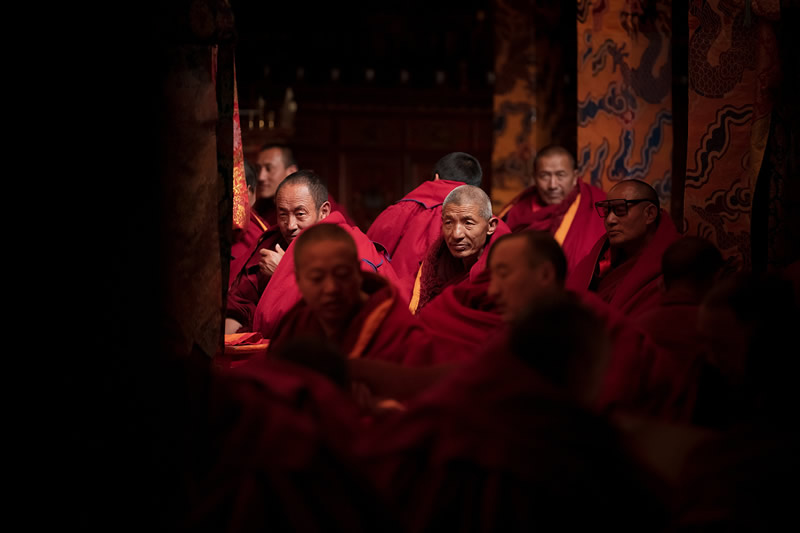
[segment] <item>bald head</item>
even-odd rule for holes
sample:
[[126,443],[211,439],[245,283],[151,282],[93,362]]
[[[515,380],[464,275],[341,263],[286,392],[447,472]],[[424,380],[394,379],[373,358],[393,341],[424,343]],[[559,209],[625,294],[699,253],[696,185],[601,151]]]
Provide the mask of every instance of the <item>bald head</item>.
[[359,261],[357,247],[353,239],[348,232],[338,225],[325,223],[327,224],[317,224],[307,229],[298,236],[294,245],[294,257],[297,269],[301,265],[303,259],[302,255],[305,249],[316,245],[322,242],[330,242],[341,243],[343,252],[357,265]]
[[645,246],[649,243],[658,228],[660,220],[659,198],[655,190],[649,184],[640,180],[633,179],[620,182],[609,190],[606,200],[595,203],[599,215],[603,217],[607,236],[613,254],[612,261],[636,255]]

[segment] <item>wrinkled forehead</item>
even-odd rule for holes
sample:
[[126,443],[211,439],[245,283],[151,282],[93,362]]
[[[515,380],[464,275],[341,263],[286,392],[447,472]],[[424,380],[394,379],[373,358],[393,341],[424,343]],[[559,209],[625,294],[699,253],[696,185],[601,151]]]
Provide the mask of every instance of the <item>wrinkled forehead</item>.
[[306,184],[288,184],[280,187],[276,195],[276,204],[280,207],[291,210],[293,210],[299,207],[313,208],[314,204],[314,200]]
[[485,220],[485,218],[481,216],[481,207],[474,203],[457,204],[449,203],[443,207],[442,214],[442,218],[452,218],[456,219],[471,218],[481,220]]

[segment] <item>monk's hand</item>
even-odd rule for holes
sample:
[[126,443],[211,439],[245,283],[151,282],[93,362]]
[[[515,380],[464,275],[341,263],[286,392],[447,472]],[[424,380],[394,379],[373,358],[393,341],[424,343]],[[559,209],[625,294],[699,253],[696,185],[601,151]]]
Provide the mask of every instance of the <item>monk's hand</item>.
[[259,252],[261,256],[259,263],[259,271],[265,276],[269,277],[273,274],[285,252],[278,243],[275,251],[267,249],[260,249]]

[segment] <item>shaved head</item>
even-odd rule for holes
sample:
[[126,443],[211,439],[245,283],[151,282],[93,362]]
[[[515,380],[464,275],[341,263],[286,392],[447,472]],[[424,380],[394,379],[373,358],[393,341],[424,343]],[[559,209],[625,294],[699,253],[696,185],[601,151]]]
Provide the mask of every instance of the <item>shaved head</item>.
[[348,232],[336,224],[326,224],[318,224],[308,228],[297,237],[294,246],[294,256],[296,267],[301,265],[301,257],[304,249],[316,243],[324,241],[332,241],[342,243],[346,245],[347,256],[352,256],[353,262],[357,264],[359,261],[357,248],[355,242]]
[[488,196],[481,188],[470,185],[462,185],[452,190],[446,197],[443,203],[443,210],[447,205],[464,206],[476,206],[478,209],[478,214],[487,221],[492,218],[492,214],[491,201]]
[[636,179],[629,179],[618,183],[609,190],[609,194],[624,188],[635,192],[637,198],[647,199],[658,207],[661,204],[657,193],[651,185],[644,181]]

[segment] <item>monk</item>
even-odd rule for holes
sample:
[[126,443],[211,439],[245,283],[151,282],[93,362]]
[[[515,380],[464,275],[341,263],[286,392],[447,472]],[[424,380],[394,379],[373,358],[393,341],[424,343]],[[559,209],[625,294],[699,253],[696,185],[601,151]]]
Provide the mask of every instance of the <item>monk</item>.
[[608,341],[599,318],[564,293],[554,298],[543,297],[512,329],[511,340],[503,347],[483,354],[407,404],[409,410],[384,419],[366,430],[355,451],[385,500],[391,502],[406,531],[493,531],[576,530],[604,526],[627,531],[654,531],[665,525],[666,511],[647,483],[649,478],[626,456],[616,430],[590,410],[598,370],[606,355]]
[[[291,242],[272,276],[269,289],[264,291],[257,303],[253,317],[252,331],[260,332],[264,338],[270,339],[277,334],[279,322],[292,307],[301,300],[301,294],[297,284],[295,272],[296,267],[294,250],[294,242]],[[359,259],[358,264],[361,270],[379,275],[388,280],[393,286],[397,286],[397,277],[384,251],[380,249],[362,232],[356,227],[349,225],[341,213],[334,212],[317,222],[321,224],[329,224],[339,226],[348,233],[356,244]],[[284,211],[282,206],[280,216],[288,220],[288,210]],[[325,189],[318,175],[315,180],[321,190]],[[301,232],[298,226],[293,233],[293,237]],[[400,299],[407,304],[407,297],[399,295]],[[317,201],[324,197],[320,196]]]
[[421,262],[430,247],[440,236],[440,225],[443,200],[455,188],[465,184],[480,187],[482,179],[482,169],[477,159],[468,153],[454,152],[443,156],[435,165],[433,171],[433,179],[425,182],[379,214],[367,232],[367,236],[384,247],[392,259],[392,265],[400,280],[402,293],[410,294]]
[[244,163],[247,188],[250,208],[248,224],[244,229],[234,233],[231,249],[231,257],[229,277],[229,286],[231,285],[249,258],[249,254],[256,243],[262,235],[269,227],[266,221],[259,216],[253,208],[256,199],[255,192],[255,185],[256,173],[254,168],[249,162],[245,161]]
[[672,421],[686,423],[690,422],[696,397],[699,372],[708,356],[709,348],[707,341],[698,328],[698,315],[699,305],[721,274],[724,263],[721,253],[712,243],[701,237],[686,236],[677,240],[666,249],[662,258],[663,291],[658,305],[637,317],[637,322],[664,351],[664,356],[658,360],[653,370],[653,378],[651,403],[648,408],[650,414]]
[[449,285],[456,284],[466,279],[475,279],[486,267],[486,250],[491,247],[492,239],[511,232],[507,226],[492,215],[490,199],[481,188],[470,185],[462,185],[452,190],[445,199],[442,206],[441,235],[430,247],[418,271],[411,296],[409,307],[413,314],[417,312]]
[[318,224],[304,231],[291,246],[296,267],[294,272],[297,286],[302,297],[281,320],[269,345],[267,357],[281,350],[285,344],[299,337],[310,337],[326,340],[348,358],[372,358],[402,363],[409,353],[417,354],[427,349],[428,343],[421,327],[408,311],[406,301],[400,296],[396,287],[387,279],[374,273],[362,271],[358,248],[350,233],[340,226],[333,224]]
[[303,170],[294,173],[280,183],[276,194],[279,218],[275,227],[264,232],[257,243],[251,250],[247,261],[238,274],[229,290],[226,317],[225,333],[235,333],[239,331],[251,331],[254,313],[259,300],[271,279],[288,246],[303,229],[327,218],[331,212],[331,207],[327,199],[327,190],[319,177],[311,171]]
[[527,229],[546,231],[552,234],[563,249],[568,261],[570,272],[588,252],[605,231],[602,221],[597,219],[594,213],[594,203],[606,199],[606,194],[600,189],[585,182],[579,177],[574,158],[570,152],[561,146],[552,145],[539,150],[534,161],[533,184],[524,190],[500,212],[499,217],[507,223],[513,233]]
[[601,299],[632,317],[658,305],[660,297],[661,269],[661,257],[668,246],[680,237],[667,212],[661,209],[656,191],[646,182],[634,178],[617,183],[608,193],[608,199],[595,203],[597,213],[604,222],[606,234],[597,241],[590,252],[568,276],[567,287],[574,290],[595,292]]
[[[276,195],[279,184],[287,177],[299,169],[292,149],[288,145],[277,143],[269,143],[261,147],[257,160],[256,200],[253,207],[261,218],[274,227],[277,223]],[[341,205],[339,205],[329,194],[328,199],[332,212],[341,212],[349,224],[355,224]]]
[[[424,370],[398,368],[381,361],[349,361],[349,370],[353,379],[365,383],[375,394],[406,400],[418,394],[485,351],[491,353],[498,350],[497,344],[505,342],[509,325],[522,316],[528,307],[541,299],[565,293],[567,263],[562,249],[548,232],[525,231],[499,237],[488,253],[488,278],[483,275],[473,282],[468,280],[448,288],[420,312],[419,319],[435,347],[432,359],[417,362],[428,367]],[[621,312],[591,293],[573,293],[566,291],[600,318],[611,339],[611,357],[601,379],[595,406],[600,412],[623,409],[638,410],[647,396],[653,364],[661,357],[658,349],[643,330]]]

